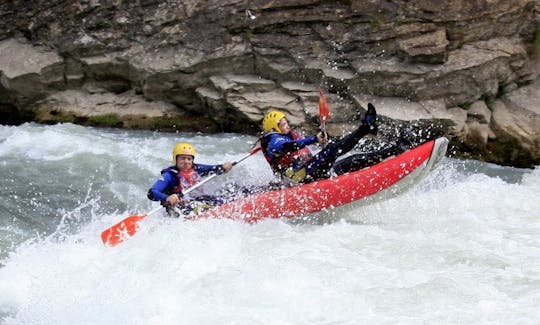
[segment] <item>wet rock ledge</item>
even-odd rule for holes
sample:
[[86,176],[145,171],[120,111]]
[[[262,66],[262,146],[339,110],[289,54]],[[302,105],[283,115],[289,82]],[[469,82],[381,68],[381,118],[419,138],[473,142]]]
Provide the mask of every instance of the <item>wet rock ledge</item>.
[[51,123],[66,121],[87,125],[152,129],[168,131],[235,132],[257,134],[263,114],[274,107],[287,111],[292,123],[311,131],[318,126],[318,88],[324,89],[332,113],[328,130],[337,137],[356,126],[368,102],[374,103],[381,117],[381,137],[393,141],[405,124],[420,136],[429,137],[443,134],[450,138],[453,154],[516,167],[540,166],[540,0],[507,0],[319,1],[313,0],[253,1],[152,1],[40,0],[34,1],[3,1],[0,5],[0,123],[11,124],[32,121]]

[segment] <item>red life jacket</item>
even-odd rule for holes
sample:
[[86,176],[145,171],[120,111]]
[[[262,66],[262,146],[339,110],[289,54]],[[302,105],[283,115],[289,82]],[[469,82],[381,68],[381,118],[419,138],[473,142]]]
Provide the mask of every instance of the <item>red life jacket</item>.
[[180,171],[175,168],[171,168],[167,171],[174,173],[177,177],[178,183],[177,187],[173,189],[171,194],[174,193],[181,193],[183,189],[186,189],[198,183],[201,178],[201,176],[196,172],[194,168],[187,171]]
[[[289,155],[283,154],[274,154],[274,158],[270,157],[267,152],[269,137],[270,133],[266,133],[261,139],[261,144],[263,148],[263,154],[265,158],[271,166],[274,172],[282,173],[290,167],[294,167],[303,165],[306,162],[313,157],[311,150],[307,146],[303,148],[293,152]],[[295,130],[291,130],[289,136],[294,140],[302,139],[303,135],[299,132]]]

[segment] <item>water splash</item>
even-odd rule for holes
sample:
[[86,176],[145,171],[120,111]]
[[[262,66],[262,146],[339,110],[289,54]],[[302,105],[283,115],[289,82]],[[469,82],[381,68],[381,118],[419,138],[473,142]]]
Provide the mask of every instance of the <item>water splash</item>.
[[[104,247],[98,234],[104,229],[128,215],[150,210],[154,205],[140,196],[168,161],[170,149],[175,142],[188,136],[202,151],[201,160],[235,160],[248,151],[251,138],[228,135],[226,141],[222,137],[124,132],[74,127],[69,125],[50,127],[26,125],[7,130],[0,127],[0,157],[2,173],[15,181],[1,184],[11,189],[28,176],[12,163],[20,158],[46,165],[63,164],[63,169],[47,169],[47,182],[32,181],[33,189],[48,195],[49,204],[58,215],[51,232],[44,234],[39,223],[20,223],[17,231],[31,236],[31,240],[16,243],[2,259],[0,270],[0,319],[2,324],[155,324],[278,323],[304,324],[352,323],[513,323],[533,324],[540,322],[536,309],[540,296],[540,221],[537,214],[540,209],[540,169],[520,170],[468,161],[447,160],[428,177],[406,194],[366,206],[338,209],[321,216],[321,222],[308,219],[291,222],[267,220],[254,224],[216,219],[183,222],[156,215],[145,219],[137,235],[116,248]],[[45,131],[56,133],[59,145],[85,138],[91,139],[94,147],[74,155],[49,147],[31,157],[24,154],[32,143],[18,140],[8,134],[41,133]],[[253,157],[223,181],[267,178],[268,169],[263,157]],[[1,219],[10,225],[14,218],[43,219],[33,204],[28,211],[19,206],[9,216],[2,211]],[[70,190],[54,180],[63,176],[75,181]],[[14,199],[3,192],[2,204]],[[97,169],[98,175],[86,181]]]

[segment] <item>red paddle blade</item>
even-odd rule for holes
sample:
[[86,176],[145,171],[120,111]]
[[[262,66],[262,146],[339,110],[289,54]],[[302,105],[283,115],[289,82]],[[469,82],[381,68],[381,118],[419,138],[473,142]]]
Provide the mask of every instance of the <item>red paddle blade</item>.
[[142,215],[140,216],[130,216],[116,224],[107,229],[102,232],[101,237],[104,244],[110,246],[115,246],[120,243],[131,237],[135,234],[138,229],[137,223],[148,215]]
[[262,147],[260,146],[258,147],[257,147],[251,150],[249,153],[250,156],[260,151],[261,149],[262,151]]
[[329,118],[329,114],[330,114],[328,105],[327,105],[325,96],[322,90],[320,88],[319,91],[319,114],[320,122],[322,123],[326,122]]

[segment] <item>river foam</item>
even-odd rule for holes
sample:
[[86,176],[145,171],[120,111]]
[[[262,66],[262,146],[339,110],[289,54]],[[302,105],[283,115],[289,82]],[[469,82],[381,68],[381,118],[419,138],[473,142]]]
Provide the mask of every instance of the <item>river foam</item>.
[[[2,324],[358,324],[415,324],[422,323],[459,324],[539,323],[540,278],[540,170],[519,170],[470,161],[447,159],[431,175],[404,195],[366,206],[351,206],[329,213],[327,222],[320,222],[320,217],[295,221],[267,220],[254,224],[218,219],[182,221],[154,216],[145,218],[137,235],[115,248],[104,247],[99,236],[101,231],[130,214],[148,211],[156,206],[145,198],[146,191],[163,167],[170,163],[170,150],[177,140],[193,141],[200,153],[200,161],[210,163],[241,158],[249,149],[255,138],[231,134],[219,137],[194,134],[162,134],[143,131],[124,131],[87,128],[71,125],[42,126],[28,124],[18,127],[0,127],[0,167],[3,175],[1,212],[0,317]],[[261,156],[250,158],[224,178],[221,182],[255,180],[263,182],[271,177]]]

